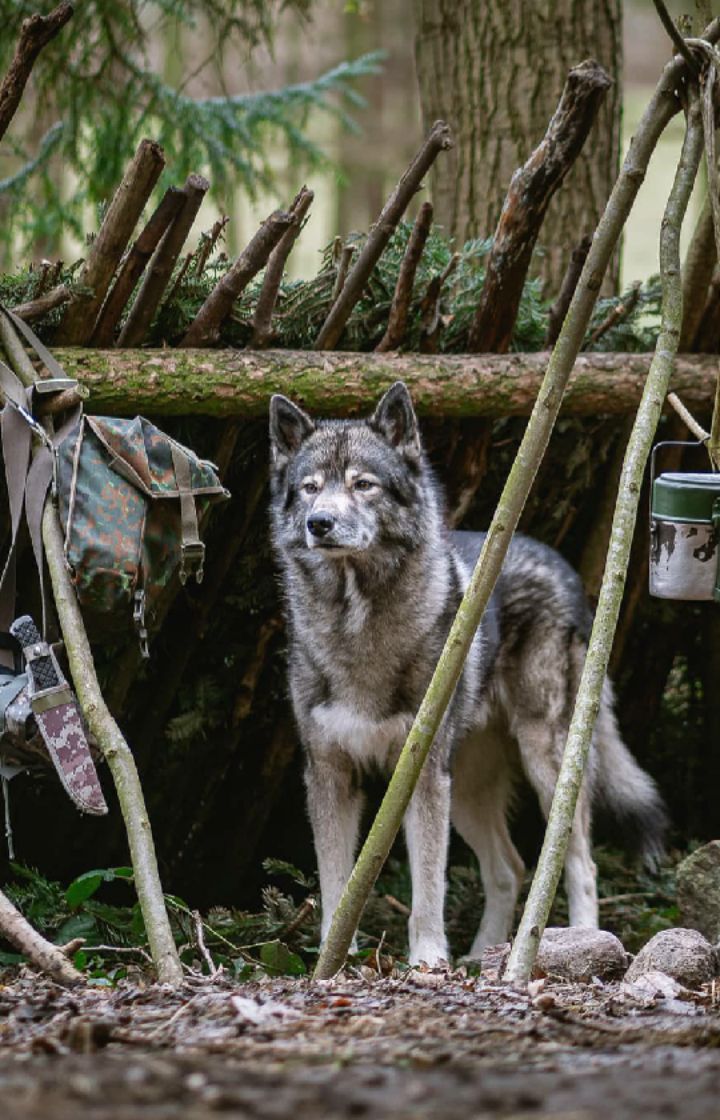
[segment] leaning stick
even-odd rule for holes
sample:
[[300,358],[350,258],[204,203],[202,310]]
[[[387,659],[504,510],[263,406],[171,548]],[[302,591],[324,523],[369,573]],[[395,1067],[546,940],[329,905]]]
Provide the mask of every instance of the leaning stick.
[[329,350],[335,347],[340,338],[354,306],[360,298],[370,275],[413,196],[421,186],[422,180],[440,152],[451,147],[453,143],[449,126],[444,121],[436,121],[422,146],[387,201],[377,221],[371,230],[364,245],[322,327],[315,343],[317,350]]
[[626,298],[612,307],[605,319],[593,330],[588,339],[587,346],[591,347],[605,334],[611,329],[629,317],[637,305],[640,297],[641,282],[636,280],[631,287]]
[[190,173],[182,189],[184,200],[177,214],[160,241],[149,265],[145,278],[117,342],[118,347],[124,348],[136,345],[144,339],[172,275],[175,266],[210,184],[203,176]]
[[287,259],[302,228],[303,222],[314,199],[314,192],[303,186],[296,196],[288,211],[292,220],[270,255],[254,314],[252,337],[249,346],[253,349],[261,349],[269,345],[272,338],[272,318]]
[[[644,176],[651,155],[664,128],[680,108],[675,91],[685,69],[682,60],[674,60],[667,65],[630,146],[622,170],[606,206],[563,327],[551,357],[538,397],[466,592],[427,691],[404,746],[380,808],[337,909],[314,973],[316,980],[332,977],[343,965],[362,910],[396,836],[426,758],[460,676],[471,645],[491,595],[558,414],[567,381],[582,343],[602,279]],[[720,34],[720,20],[713,21],[705,34],[716,40]]]
[[271,253],[293,221],[291,214],[276,210],[263,222],[239,257],[206,299],[180,344],[181,347],[202,347],[217,341],[222,325],[230,314],[235,301],[255,275],[264,267]]
[[84,978],[59,947],[51,943],[38,933],[14,906],[4,893],[0,892],[0,934],[18,948],[36,968],[47,974],[58,983],[66,987],[72,987],[84,983]]
[[662,289],[661,326],[647,382],[628,443],[622,471],[598,605],[539,861],[505,974],[507,980],[521,985],[528,982],[564,865],[579,794],[597,718],[624,591],[644,472],[673,370],[682,320],[682,291],[680,275],[680,230],[703,151],[703,133],[699,102],[695,95],[690,102],[685,140],[661,226],[660,241],[660,265]]
[[558,295],[549,312],[545,344],[548,348],[555,344],[572,299],[591,245],[591,236],[584,236],[572,252]]
[[[165,907],[150,824],[140,781],[131,751],[106,705],[97,678],[90,646],[75,593],[69,578],[64,552],[64,540],[57,509],[49,498],[43,512],[42,533],[55,604],[73,681],[83,714],[110,768],[125,823],[138,898],[158,979],[162,983],[180,985],[183,975]],[[4,316],[0,316],[0,338],[9,362],[22,382],[28,386],[38,379],[29,357]]]
[[469,349],[473,352],[508,352],[531,256],[549,204],[580,153],[611,81],[604,69],[592,60],[586,60],[570,70],[559,103],[542,140],[523,166],[513,174],[487,260],[484,283],[469,335]]
[[160,240],[181,209],[187,197],[176,187],[169,187],[127,255],[118,273],[116,280],[103,305],[89,341],[90,346],[101,348],[111,346],[116,327],[137,283]]
[[44,46],[52,40],[72,17],[74,10],[72,3],[64,2],[46,16],[35,14],[23,21],[21,32],[10,67],[0,86],[0,139],[4,135],[17,109],[36,60]]
[[415,277],[430,230],[433,218],[433,208],[431,202],[424,202],[419,209],[400,267],[389,315],[387,327],[383,337],[375,348],[377,352],[384,352],[396,349],[403,341],[405,336]]
[[77,290],[68,306],[56,336],[57,344],[82,345],[87,341],[126,246],[164,166],[164,155],[159,145],[145,138],[140,144],[111,202],[98,233],[90,248],[77,280]]

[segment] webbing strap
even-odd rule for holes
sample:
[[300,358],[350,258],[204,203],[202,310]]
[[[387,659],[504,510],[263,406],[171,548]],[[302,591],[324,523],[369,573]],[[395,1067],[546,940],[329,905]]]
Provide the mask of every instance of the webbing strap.
[[[5,407],[0,415],[0,436],[2,443],[11,522],[11,534],[7,559],[0,580],[0,630],[7,632],[14,616],[16,589],[16,570],[17,540],[24,505],[26,480],[29,467],[32,432],[24,416],[10,403]],[[12,655],[0,649],[0,664],[12,666]]]
[[200,538],[195,498],[192,489],[190,461],[187,455],[172,441],[171,450],[176,481],[180,500],[181,514],[181,557],[180,580],[184,583],[187,577],[187,568],[188,562],[194,568],[197,582],[202,582],[204,554],[204,545]]

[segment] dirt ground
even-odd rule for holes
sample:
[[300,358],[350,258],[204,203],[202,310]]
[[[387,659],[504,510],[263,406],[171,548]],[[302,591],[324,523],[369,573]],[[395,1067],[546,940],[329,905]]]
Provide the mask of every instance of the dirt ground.
[[720,1117],[720,993],[713,987],[678,998],[639,992],[620,983],[572,985],[545,979],[521,992],[483,977],[411,971],[398,978],[379,978],[367,968],[322,984],[284,978],[240,985],[224,977],[191,979],[180,993],[139,982],[70,994],[25,972],[0,988],[0,1116],[5,1120],[201,1120],[218,1115],[253,1118],[441,1118],[447,1120],[504,1117],[516,1120],[621,1120],[672,1116],[690,1120]]

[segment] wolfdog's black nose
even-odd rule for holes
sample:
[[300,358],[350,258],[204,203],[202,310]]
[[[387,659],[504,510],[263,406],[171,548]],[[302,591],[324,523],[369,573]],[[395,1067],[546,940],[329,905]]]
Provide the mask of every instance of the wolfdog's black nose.
[[330,514],[324,513],[315,513],[307,518],[307,527],[310,533],[314,536],[320,538],[324,537],[330,533],[334,526],[335,520]]

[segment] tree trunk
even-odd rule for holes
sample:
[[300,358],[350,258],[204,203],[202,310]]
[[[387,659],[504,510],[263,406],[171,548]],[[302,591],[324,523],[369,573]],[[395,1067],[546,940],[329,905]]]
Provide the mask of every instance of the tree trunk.
[[[432,190],[437,222],[461,243],[469,237],[492,237],[513,171],[524,163],[545,132],[571,67],[592,56],[614,81],[586,146],[560,192],[551,203],[539,240],[546,253],[532,268],[546,280],[546,295],[558,293],[567,263],[568,229],[575,239],[594,230],[617,175],[620,140],[622,25],[621,0],[548,0],[533,4],[510,0],[416,0],[416,62],[425,127],[441,117],[452,127],[457,146],[433,169]],[[618,258],[616,253],[605,283],[609,291],[618,285]]]
[[[248,418],[266,415],[270,395],[276,392],[294,396],[311,411],[340,416],[361,412],[397,379],[407,382],[419,413],[450,417],[530,415],[549,358],[546,352],[499,355],[433,355],[273,350],[257,351],[172,349],[159,350],[58,349],[56,356],[69,374],[90,391],[89,411],[123,415],[186,415]],[[638,405],[650,363],[649,354],[583,353],[577,358],[563,404],[565,414],[584,415],[627,414]],[[714,397],[717,367],[716,355],[694,355],[678,358],[672,386],[691,409],[708,409]]]

